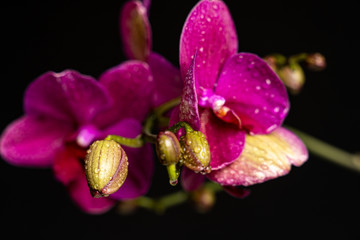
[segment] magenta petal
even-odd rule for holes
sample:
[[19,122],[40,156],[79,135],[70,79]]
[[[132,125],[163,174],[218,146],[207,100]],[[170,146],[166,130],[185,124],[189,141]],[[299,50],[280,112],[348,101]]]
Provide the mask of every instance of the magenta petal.
[[196,89],[195,68],[194,64],[196,57],[196,55],[189,68],[186,76],[184,81],[184,85],[180,106],[180,113],[179,115],[180,121],[184,121],[190,124],[193,129],[195,130],[199,130],[200,128],[200,119],[198,107],[198,102]]
[[53,162],[56,151],[63,147],[65,139],[72,131],[72,126],[64,122],[52,119],[43,118],[37,117],[25,116],[11,123],[4,131],[1,137],[0,144],[1,156],[7,161],[12,164],[21,166],[44,167],[49,167]]
[[242,126],[252,134],[264,134],[270,132],[281,125],[289,110],[289,102],[287,92],[285,86],[279,78],[268,65],[268,64],[256,55],[248,53],[240,53],[230,58],[225,64],[217,82],[215,93],[225,98],[225,105],[235,112],[241,120]]
[[[128,157],[129,166],[128,169],[128,175],[124,183],[119,190],[115,193],[111,195],[112,198],[117,199],[126,199],[135,198],[146,194],[150,187],[154,169],[154,162],[152,149],[150,144],[147,144],[140,148],[133,148],[122,146],[124,149]],[[119,135],[125,137],[133,138],[140,134],[142,130],[142,126],[140,122],[134,119],[124,119],[115,125],[106,130],[106,134],[114,134]]]
[[123,7],[120,16],[120,32],[124,48],[125,54],[131,59],[135,59],[145,61],[148,57],[150,53],[152,41],[151,43],[152,36],[151,29],[147,14],[147,10],[145,6],[139,1],[128,1]]
[[237,52],[237,44],[238,46],[236,31],[232,18],[227,7],[222,1],[214,0],[203,0],[196,5],[189,14],[183,28],[180,41],[180,63],[181,75],[184,78],[190,65],[196,51],[198,51],[198,57],[196,64],[198,67],[197,75],[199,82],[199,86],[205,88],[212,89],[215,83],[219,73],[226,59]]
[[113,106],[107,111],[99,115],[96,120],[97,126],[107,126],[115,123],[124,118],[134,118],[143,121],[151,109],[152,103],[152,95],[154,91],[154,81],[148,65],[143,62],[132,60],[111,68],[102,74],[99,81],[108,89],[113,100]]
[[237,159],[240,155],[244,147],[245,139],[245,132],[239,129],[234,125],[226,123],[218,119],[210,110],[206,109],[201,112],[201,130],[206,136],[208,142],[210,146],[211,158],[211,166],[212,170],[220,169],[231,163]]
[[155,91],[153,95],[153,106],[156,107],[170,100],[180,96],[182,92],[183,87],[183,83],[180,77],[180,71],[176,68],[168,61],[163,57],[153,52],[149,56],[148,61],[147,61],[149,65],[154,78],[155,86]]
[[186,191],[193,191],[197,189],[203,184],[205,180],[205,176],[199,173],[195,173],[194,171],[190,170],[186,167],[183,167],[181,174],[181,184],[182,188]]
[[106,91],[96,80],[89,76],[83,75],[75,71],[67,70],[60,73],[49,72],[44,74],[35,80],[28,88],[25,94],[24,100],[25,110],[26,114],[45,116],[78,123],[83,124],[89,121],[100,111],[108,106],[110,99]]
[[112,199],[108,198],[93,198],[91,195],[86,179],[85,174],[79,176],[77,180],[72,183],[69,187],[69,193],[72,200],[85,212],[92,214],[101,214],[106,212],[112,208],[116,203],[117,202]]

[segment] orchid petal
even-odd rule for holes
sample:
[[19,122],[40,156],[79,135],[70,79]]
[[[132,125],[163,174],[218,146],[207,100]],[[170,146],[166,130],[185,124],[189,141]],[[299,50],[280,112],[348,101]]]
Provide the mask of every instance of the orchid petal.
[[72,126],[65,122],[53,119],[28,116],[25,116],[11,123],[4,131],[0,140],[0,146],[1,154],[5,160],[12,164],[20,166],[43,167],[48,167],[52,165],[56,152],[63,147],[66,137],[73,131]]
[[195,65],[198,67],[197,76],[199,83],[199,87],[210,89],[212,89],[223,65],[227,58],[236,53],[238,44],[236,30],[231,16],[227,7],[223,1],[215,0],[202,0],[192,10],[188,16],[183,28],[180,41],[180,64],[181,74],[184,79],[196,51],[198,51],[198,58]]
[[195,173],[195,172],[191,170],[186,167],[183,167],[181,174],[181,184],[182,188],[186,191],[194,191],[200,187],[204,182],[205,180],[205,176],[199,173]]
[[112,208],[116,203],[116,201],[110,198],[93,198],[90,192],[85,175],[85,173],[81,175],[80,174],[76,181],[75,181],[68,187],[70,197],[77,205],[77,206],[85,212],[92,214],[101,214],[106,212]]
[[299,166],[303,164],[308,159],[308,153],[305,146],[299,138],[291,132],[281,127],[266,135],[247,135],[245,147],[241,155],[231,164],[220,170],[214,171],[207,175],[210,179],[223,185],[243,186],[247,186],[263,182],[287,174],[290,170],[292,164]]
[[220,169],[230,164],[237,159],[240,155],[244,147],[245,139],[245,132],[238,129],[235,125],[227,124],[216,117],[209,109],[206,109],[201,112],[201,127],[200,131],[204,133],[210,146],[211,160],[210,165],[212,170]]
[[195,130],[199,130],[200,128],[200,119],[198,107],[198,102],[196,90],[195,68],[194,63],[196,58],[196,54],[189,68],[186,76],[184,81],[184,85],[180,106],[180,113],[179,115],[180,121],[184,121],[191,125],[191,127]]
[[58,151],[54,159],[53,167],[53,171],[56,178],[58,180],[62,183],[67,186],[73,182],[73,181],[77,180],[78,176],[84,174],[84,170],[82,162],[86,155],[86,151],[82,148],[77,147],[79,146],[69,144],[62,150]]
[[84,124],[88,122],[99,112],[108,106],[110,98],[106,91],[96,80],[89,76],[84,75],[72,70],[67,70],[60,73],[48,72],[36,79],[28,88],[25,94],[24,100],[25,114],[36,115],[51,117],[61,120],[75,122],[79,124]]
[[[129,164],[128,169],[128,174],[126,179],[124,183],[117,192],[111,195],[111,198],[118,199],[128,199],[138,197],[146,194],[150,187],[151,181],[153,175],[154,167],[154,162],[152,149],[150,144],[146,144],[140,148],[133,148],[122,146],[125,151],[127,155]],[[142,126],[140,122],[134,119],[127,118],[121,121],[115,125],[104,131],[108,134],[113,134],[125,137],[132,138],[136,137],[140,134],[142,130]]]
[[117,122],[127,117],[131,117],[142,121],[147,115],[150,112],[152,103],[151,101],[154,90],[154,82],[149,67],[146,63],[135,60],[131,60],[114,67],[108,70],[100,76],[100,83],[103,84],[110,94],[113,99],[113,105],[108,111],[104,112],[97,117],[95,123],[96,121],[97,126],[108,126]]
[[241,121],[242,126],[252,134],[264,134],[270,132],[281,125],[289,110],[289,102],[287,92],[285,86],[279,78],[268,65],[268,64],[256,55],[248,53],[240,53],[230,58],[225,64],[218,81],[215,93],[225,98],[225,106],[231,109],[237,114]]
[[164,103],[181,95],[183,87],[183,82],[181,81],[180,74],[179,70],[163,57],[156,53],[152,52],[149,56],[147,63],[149,64],[154,79],[155,85],[155,91],[153,95],[153,106],[156,107]]
[[147,10],[145,6],[139,1],[128,1],[123,7],[120,16],[120,32],[124,48],[124,51],[128,58],[133,59],[144,61],[147,59],[150,53],[152,45],[152,34],[150,25],[147,14]]

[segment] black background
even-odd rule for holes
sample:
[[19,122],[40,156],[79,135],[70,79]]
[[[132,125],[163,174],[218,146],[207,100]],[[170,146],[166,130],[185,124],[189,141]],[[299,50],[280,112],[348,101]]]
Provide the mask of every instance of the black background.
[[[70,200],[63,186],[54,179],[51,170],[14,167],[0,160],[1,202],[0,206],[1,232],[4,236],[21,236],[51,239],[58,237],[98,237],[122,239],[144,237],[166,237],[170,239],[185,238],[193,236],[203,237],[247,239],[264,237],[271,238],[309,238],[360,239],[360,174],[337,166],[310,154],[308,162],[300,168],[294,167],[288,175],[250,188],[252,194],[244,200],[236,199],[224,193],[217,194],[217,203],[208,214],[198,214],[188,203],[171,209],[161,216],[140,208],[134,215],[120,216],[114,211],[98,216],[87,215],[79,210]],[[235,22],[239,38],[239,50],[264,56],[270,53],[277,52],[288,55],[304,52],[321,52],[327,57],[328,68],[321,72],[306,72],[307,82],[301,94],[295,97],[290,95],[292,107],[285,123],[291,125],[350,152],[360,151],[359,102],[359,67],[358,42],[355,36],[358,31],[356,6],[349,1],[228,1],[227,3]],[[124,1],[52,1],[5,2],[1,6],[1,96],[1,131],[13,120],[22,115],[22,96],[30,82],[47,70],[60,71],[67,69],[75,69],[82,73],[98,77],[103,71],[124,61],[118,29],[118,13]],[[178,67],[178,45],[182,26],[188,13],[197,1],[167,1],[153,0],[150,16],[153,31],[153,50],[160,53]],[[164,169],[157,168],[149,196],[158,196],[178,190],[169,186]]]

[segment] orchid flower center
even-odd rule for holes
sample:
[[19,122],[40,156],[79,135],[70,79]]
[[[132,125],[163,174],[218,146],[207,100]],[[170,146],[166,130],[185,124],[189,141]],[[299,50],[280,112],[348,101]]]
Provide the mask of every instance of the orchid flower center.
[[222,96],[218,95],[217,95],[210,89],[204,89],[200,95],[199,101],[199,105],[203,107],[208,107],[212,109],[213,109],[214,112],[219,112],[224,105],[225,104],[225,100]]

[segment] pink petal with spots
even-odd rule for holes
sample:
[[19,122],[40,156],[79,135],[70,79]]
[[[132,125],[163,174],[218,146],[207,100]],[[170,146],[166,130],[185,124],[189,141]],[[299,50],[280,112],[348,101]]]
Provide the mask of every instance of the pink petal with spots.
[[3,132],[0,141],[0,148],[1,156],[9,163],[20,166],[37,167],[50,167],[54,161],[55,153],[63,147],[65,143],[65,139],[72,133],[73,127],[66,122],[60,121],[59,120],[39,117],[25,116],[11,123]]
[[194,63],[196,58],[196,54],[189,68],[186,76],[184,80],[184,86],[182,95],[181,99],[180,108],[179,120],[182,121],[189,123],[194,130],[199,130],[200,128],[200,119],[198,107],[198,102],[196,90],[196,82],[197,84],[195,77],[195,67]]
[[201,112],[201,127],[200,131],[204,133],[210,146],[211,158],[211,163],[210,165],[212,170],[220,169],[225,167],[230,164],[237,159],[240,155],[244,147],[245,141],[245,131],[240,130],[234,125],[226,123],[217,118],[209,109],[206,109]]
[[193,59],[195,52],[198,51],[198,57],[196,64],[198,70],[196,74],[199,82],[199,87],[212,89],[223,65],[228,58],[237,52],[237,47],[238,43],[237,39],[236,30],[231,16],[227,7],[223,1],[215,0],[202,0],[191,10],[183,27],[180,42],[180,68],[182,77],[184,78]]
[[290,106],[286,89],[283,83],[268,65],[268,64],[256,55],[248,53],[240,53],[230,58],[226,63],[223,68],[218,81],[215,93],[225,98],[225,106],[234,111],[240,119],[242,126],[252,134],[263,134],[268,133],[280,126],[287,114]]
[[213,171],[207,175],[210,179],[223,185],[244,186],[248,186],[259,183],[285,175],[290,171],[292,164],[299,166],[303,164],[308,158],[308,153],[305,146],[299,138],[291,132],[283,128],[278,128],[271,133],[264,135],[247,135],[244,149],[241,155],[231,164],[219,170]]

